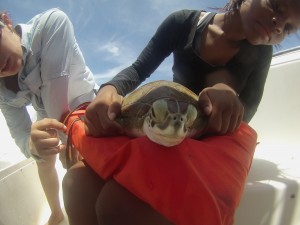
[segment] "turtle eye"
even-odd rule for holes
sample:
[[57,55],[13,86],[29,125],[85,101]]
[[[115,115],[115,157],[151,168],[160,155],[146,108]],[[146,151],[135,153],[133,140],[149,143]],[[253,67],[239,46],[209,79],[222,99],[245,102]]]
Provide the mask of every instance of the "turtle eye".
[[186,116],[187,118],[186,127],[190,127],[192,126],[194,122],[197,117],[197,115],[198,113],[196,108],[194,108],[196,107],[190,104],[187,109]]
[[151,109],[151,117],[154,118],[156,117],[155,111],[153,107]]
[[157,122],[161,122],[165,121],[166,118],[169,112],[168,110],[168,106],[166,101],[162,99],[155,101],[152,106],[151,112],[153,119]]

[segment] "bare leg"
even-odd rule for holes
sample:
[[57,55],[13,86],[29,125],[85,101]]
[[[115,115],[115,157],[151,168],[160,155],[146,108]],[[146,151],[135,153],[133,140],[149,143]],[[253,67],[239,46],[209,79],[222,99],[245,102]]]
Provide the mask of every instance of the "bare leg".
[[56,158],[56,154],[55,156],[47,157],[45,161],[41,162],[37,162],[38,171],[40,180],[47,199],[49,205],[51,210],[51,215],[49,219],[47,224],[50,225],[56,225],[64,219],[64,216],[61,207],[59,197],[59,181],[57,172],[55,166]]
[[91,169],[85,165],[83,161],[79,161],[73,166],[69,169],[64,177],[63,182],[63,191],[64,203],[66,211],[68,215],[70,225],[98,225],[97,220],[95,209],[96,200],[105,182]]
[[120,185],[114,180],[109,180],[102,189],[100,194],[97,200],[96,209],[98,220],[98,224],[105,225],[154,225],[174,225],[147,204],[128,191]]

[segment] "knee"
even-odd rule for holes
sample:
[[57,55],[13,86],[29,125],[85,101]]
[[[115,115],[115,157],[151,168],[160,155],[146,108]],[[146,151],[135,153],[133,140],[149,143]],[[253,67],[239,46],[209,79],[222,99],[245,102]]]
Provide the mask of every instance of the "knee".
[[76,175],[72,169],[71,169],[67,171],[63,178],[62,183],[62,187],[64,195],[66,194],[67,195],[71,195],[72,191],[74,191],[74,188],[76,188],[76,184],[74,183],[78,182],[76,178]]
[[74,202],[76,198],[73,197],[76,197],[76,190],[77,186],[76,183],[78,183],[78,179],[77,181],[75,172],[71,169],[69,170],[68,170],[63,178],[62,182],[62,186],[64,203],[66,210],[73,205],[72,202],[72,201]]
[[89,166],[82,161],[80,161],[70,168],[65,175],[62,182],[63,194],[64,202],[66,211],[69,219],[69,223],[75,225],[87,224],[91,225],[98,224],[96,214],[94,209],[96,202],[96,200],[105,182],[105,181],[98,176]]
[[72,167],[72,168],[68,170],[63,178],[62,183],[64,205],[67,212],[72,212],[73,210],[71,209],[79,205],[81,200],[80,198],[81,190],[81,188],[80,190],[81,184],[81,178],[78,170],[76,167]]
[[[83,161],[79,161],[73,166],[68,170],[63,179],[62,184],[64,204],[67,213],[70,219],[76,218],[76,220],[85,218],[85,220],[91,220],[91,216],[94,221],[95,213],[92,209],[95,205],[96,200],[98,196],[105,181],[103,180],[88,167],[87,167]],[[93,223],[86,223],[89,224],[95,224]]]

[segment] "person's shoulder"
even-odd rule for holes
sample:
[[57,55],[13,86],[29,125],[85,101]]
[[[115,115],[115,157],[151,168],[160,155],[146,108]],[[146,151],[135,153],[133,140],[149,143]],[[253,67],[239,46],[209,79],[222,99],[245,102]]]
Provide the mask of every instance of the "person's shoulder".
[[52,8],[35,15],[29,22],[28,20],[27,24],[42,24],[50,21],[51,23],[51,20],[68,20],[68,17],[65,12],[64,12],[58,8]]
[[169,19],[173,20],[175,23],[180,24],[185,24],[187,22],[191,22],[192,24],[195,20],[195,19],[199,17],[201,11],[199,10],[183,9],[172,12],[169,16]]
[[40,28],[37,30],[47,29],[54,25],[55,24],[57,24],[71,25],[71,22],[69,18],[65,12],[58,8],[52,8],[42,12],[34,17],[28,22],[26,23],[29,25],[33,25],[33,30],[36,30],[36,28]]
[[200,10],[184,9],[180,9],[182,10],[178,10],[171,13],[171,15],[173,15],[175,17],[180,18],[184,18],[200,14],[201,11]]
[[58,8],[52,8],[48,10],[41,13],[40,16],[42,18],[48,18],[50,17],[56,19],[68,19],[68,17],[65,12]]

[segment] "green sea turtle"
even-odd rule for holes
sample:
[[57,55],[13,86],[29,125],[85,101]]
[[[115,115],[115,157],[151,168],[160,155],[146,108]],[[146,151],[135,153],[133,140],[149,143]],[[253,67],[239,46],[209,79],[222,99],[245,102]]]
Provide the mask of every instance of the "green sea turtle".
[[180,84],[170,81],[159,80],[145,84],[124,97],[120,116],[117,117],[116,121],[122,125],[128,136],[137,137],[147,135],[149,139],[159,144],[169,147],[179,144],[187,137],[196,138],[200,136],[206,124],[206,119],[199,107],[198,100],[198,96],[192,91]]

